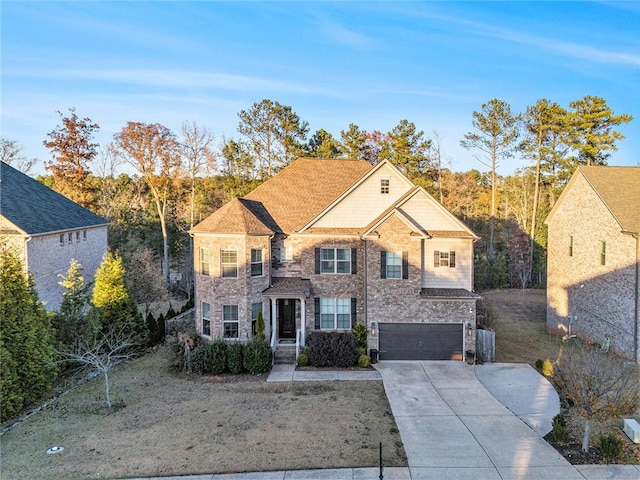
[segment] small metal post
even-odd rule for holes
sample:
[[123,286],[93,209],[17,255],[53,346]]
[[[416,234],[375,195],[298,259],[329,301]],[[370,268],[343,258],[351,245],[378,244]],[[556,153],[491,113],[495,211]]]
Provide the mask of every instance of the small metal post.
[[379,479],[382,480],[384,479],[383,472],[382,452],[382,442],[380,442],[379,445],[379,466],[380,470]]

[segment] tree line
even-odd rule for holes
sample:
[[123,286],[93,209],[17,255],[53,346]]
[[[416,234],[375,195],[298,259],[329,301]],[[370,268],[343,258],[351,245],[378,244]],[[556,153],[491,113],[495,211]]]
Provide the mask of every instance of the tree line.
[[[211,129],[193,122],[184,122],[178,135],[159,123],[128,122],[107,145],[97,145],[93,139],[100,126],[87,117],[80,118],[73,107],[66,116],[60,112],[61,124],[55,127],[43,142],[53,156],[45,164],[50,175],[38,179],[112,222],[110,245],[126,254],[141,244],[150,247],[156,255],[167,283],[170,269],[182,271],[182,290],[189,291],[191,249],[187,230],[233,197],[242,196],[301,156],[323,158],[363,159],[374,164],[386,159],[398,167],[408,178],[425,189],[482,237],[476,246],[477,289],[508,285],[531,285],[543,280],[546,233],[543,222],[577,165],[605,165],[623,137],[617,127],[632,120],[631,115],[614,113],[603,98],[588,95],[565,106],[544,98],[519,113],[511,111],[509,103],[493,98],[471,115],[471,128],[460,141],[461,146],[472,151],[483,168],[457,173],[450,169],[437,132],[430,138],[412,122],[403,118],[389,132],[365,131],[352,122],[336,137],[322,128],[310,134],[309,123],[301,119],[291,107],[267,98],[238,113],[237,138],[216,139]],[[0,144],[2,160],[27,168],[34,162],[21,156],[19,144],[4,138]],[[526,160],[526,165],[507,177],[499,174],[500,165],[517,156]],[[133,169],[134,175],[118,173],[124,164]]]

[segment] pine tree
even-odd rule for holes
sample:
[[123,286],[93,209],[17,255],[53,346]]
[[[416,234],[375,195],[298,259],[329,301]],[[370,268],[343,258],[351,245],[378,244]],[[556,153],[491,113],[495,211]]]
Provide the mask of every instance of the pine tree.
[[56,374],[56,369],[52,366],[55,356],[52,344],[53,340],[48,318],[43,306],[39,300],[36,292],[24,271],[23,265],[16,252],[8,248],[0,248],[0,255],[0,337],[0,403],[1,419],[5,420],[12,417],[27,406],[41,399],[50,388]]
[[129,334],[134,334],[140,343],[145,343],[148,334],[144,319],[139,313],[136,306],[129,293],[125,281],[125,270],[123,261],[120,256],[109,251],[105,256],[95,275],[95,281],[91,301],[95,309],[94,314],[100,330],[104,333],[111,331],[123,331]]

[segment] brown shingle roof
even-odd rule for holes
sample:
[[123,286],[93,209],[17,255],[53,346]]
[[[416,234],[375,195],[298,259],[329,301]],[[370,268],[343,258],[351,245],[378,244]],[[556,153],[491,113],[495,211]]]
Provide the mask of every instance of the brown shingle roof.
[[301,228],[328,206],[373,167],[364,160],[323,159],[299,158],[283,170],[248,194],[245,199],[260,202],[273,219],[281,232],[289,233],[297,231]]
[[640,167],[592,166],[582,166],[578,168],[612,213],[624,231],[640,233]]
[[[270,222],[267,213],[262,211],[265,209],[259,204],[242,199],[234,199],[223,206],[193,228],[190,232],[197,233],[204,233],[213,232],[217,233],[240,234],[269,235],[275,232],[268,226]],[[258,218],[259,215],[264,218]]]

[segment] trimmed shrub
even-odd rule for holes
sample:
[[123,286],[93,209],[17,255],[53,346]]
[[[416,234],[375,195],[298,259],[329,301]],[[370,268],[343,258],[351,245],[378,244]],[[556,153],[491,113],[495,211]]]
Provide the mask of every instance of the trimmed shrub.
[[190,356],[191,362],[191,372],[201,375],[205,372],[205,357],[207,349],[207,345],[201,344],[195,347],[191,352]]
[[298,356],[296,361],[298,366],[303,367],[309,366],[309,357],[307,352],[306,349]]
[[371,357],[363,354],[359,356],[358,361],[358,366],[361,368],[369,368],[371,365]]
[[542,366],[541,371],[544,376],[548,377],[552,377],[554,371],[553,367],[553,363],[548,359],[546,359],[542,362]]
[[555,441],[561,444],[566,444],[569,439],[569,432],[567,428],[566,420],[562,414],[558,414],[552,418],[552,431],[553,437]]
[[357,343],[354,336],[351,332],[316,332],[309,333],[307,341],[309,361],[312,366],[319,367],[350,367],[356,365],[358,357],[357,352]]
[[204,372],[207,373],[218,374],[223,373],[226,369],[226,364],[227,344],[220,338],[216,338],[215,340],[207,344],[206,352],[204,360]]
[[272,365],[272,359],[273,355],[270,346],[264,338],[256,336],[249,341],[244,348],[243,363],[245,370],[254,375],[259,375],[268,372]]
[[612,433],[606,435],[600,435],[599,440],[600,447],[602,454],[605,459],[609,461],[618,459],[621,455],[623,450],[623,443],[622,439],[618,436]]
[[243,351],[244,347],[242,343],[238,342],[234,342],[227,345],[227,365],[230,372],[234,374],[240,374],[243,370]]

